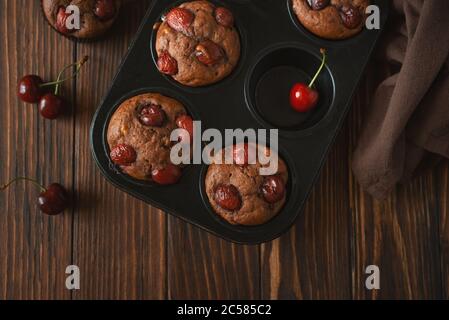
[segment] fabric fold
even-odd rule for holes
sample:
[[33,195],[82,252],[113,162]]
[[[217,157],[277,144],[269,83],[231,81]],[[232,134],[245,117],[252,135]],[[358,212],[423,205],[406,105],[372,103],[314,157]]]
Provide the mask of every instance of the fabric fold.
[[364,119],[364,125],[353,159],[353,172],[364,189],[375,197],[381,199],[387,197],[397,183],[410,178],[429,152],[449,158],[449,74],[448,70],[449,40],[449,0],[394,0],[394,13],[379,45],[378,58],[379,69],[384,70],[384,81],[378,86]]

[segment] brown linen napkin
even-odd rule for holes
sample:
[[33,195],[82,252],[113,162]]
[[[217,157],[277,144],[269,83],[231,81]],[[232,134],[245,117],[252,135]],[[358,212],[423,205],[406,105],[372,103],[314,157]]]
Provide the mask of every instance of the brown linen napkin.
[[431,153],[449,158],[449,0],[394,0],[391,23],[385,31],[383,40],[379,45],[380,61],[376,62],[376,68],[386,71],[383,82],[378,87],[371,104],[367,109],[362,132],[353,158],[353,172],[364,189],[376,198],[383,199],[392,191],[397,183],[412,177],[426,156]]

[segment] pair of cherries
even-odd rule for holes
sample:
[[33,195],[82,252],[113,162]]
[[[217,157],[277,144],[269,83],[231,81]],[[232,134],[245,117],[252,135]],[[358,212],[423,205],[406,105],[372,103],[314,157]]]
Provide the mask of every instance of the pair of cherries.
[[[22,101],[28,103],[38,103],[39,111],[43,118],[52,120],[56,119],[68,109],[67,100],[59,93],[61,84],[68,80],[75,78],[80,71],[82,67],[88,60],[88,56],[86,56],[78,62],[66,66],[59,74],[56,81],[45,83],[42,78],[36,75],[26,75],[18,82],[17,95]],[[75,72],[70,76],[66,78],[63,78],[64,73],[69,69],[74,67],[76,68]],[[53,92],[47,92],[47,88],[55,87]]]

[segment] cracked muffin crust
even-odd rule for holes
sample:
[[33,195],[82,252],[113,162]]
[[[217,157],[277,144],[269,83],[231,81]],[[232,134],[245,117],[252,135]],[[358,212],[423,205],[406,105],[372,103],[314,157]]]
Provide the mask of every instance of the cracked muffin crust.
[[[91,39],[96,38],[102,35],[111,28],[117,17],[121,6],[121,0],[41,0],[41,5],[45,16],[50,25],[57,31],[65,36],[81,39]],[[80,11],[80,30],[71,30],[67,29],[66,23],[68,16],[65,12],[68,5],[77,5]]]
[[[121,168],[123,172],[137,179],[154,181],[163,184],[169,184],[176,183],[180,175],[180,169],[171,164],[170,157],[171,148],[173,144],[170,140],[170,136],[173,130],[178,128],[176,121],[182,116],[186,115],[186,111],[183,105],[175,100],[156,93],[147,93],[130,98],[120,105],[111,118],[107,133],[107,139],[111,154],[112,161]],[[162,182],[154,178],[155,171],[170,176]]]
[[179,83],[193,87],[203,86],[215,83],[223,79],[231,73],[236,66],[240,57],[240,39],[234,24],[234,16],[229,10],[223,7],[217,7],[207,1],[193,1],[184,3],[168,12],[163,18],[163,22],[157,26],[156,47],[158,58],[158,67],[161,72],[170,76]]
[[[279,158],[278,165],[278,170],[276,174],[271,176],[261,176],[259,170],[262,166],[258,161],[254,164],[241,165],[239,164],[216,164],[213,162],[208,169],[205,180],[205,186],[207,195],[210,203],[214,211],[222,218],[231,224],[238,225],[253,226],[263,224],[269,221],[277,215],[283,207],[286,201],[286,186],[288,179],[288,171],[285,162]],[[268,148],[264,152],[271,152]],[[234,163],[243,163],[235,160]],[[238,145],[233,148],[240,148]]]
[[340,40],[352,37],[361,32],[365,24],[366,16],[365,12],[370,3],[370,0],[293,0],[293,9],[298,19],[304,27],[314,34],[320,37],[331,40]]

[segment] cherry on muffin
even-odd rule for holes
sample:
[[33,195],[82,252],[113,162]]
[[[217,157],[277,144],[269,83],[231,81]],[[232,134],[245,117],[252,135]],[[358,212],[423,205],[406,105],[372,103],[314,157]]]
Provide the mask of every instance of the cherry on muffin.
[[[190,141],[192,144],[193,140],[193,133],[194,135],[193,128],[193,118],[187,115],[181,115],[176,119],[176,123],[177,127],[182,129],[186,130],[190,138]],[[178,140],[178,141],[182,142],[183,138],[181,135]]]
[[165,166],[165,167],[161,169],[157,169],[153,170],[151,174],[152,176],[152,180],[158,184],[161,185],[172,185],[177,183],[180,179],[182,175],[182,170],[177,166],[170,163]]
[[139,114],[139,120],[141,124],[145,126],[160,127],[165,123],[166,119],[166,114],[160,105],[150,104],[149,105],[142,107]]
[[350,5],[346,5],[348,6],[342,6],[340,10],[340,15],[344,25],[349,29],[355,29],[361,24],[362,20],[362,16],[359,10]]
[[248,165],[251,164],[255,163],[255,162],[257,155],[257,149],[256,145],[252,144],[245,143],[237,144],[233,146],[233,162],[238,165],[243,167]]
[[111,160],[116,164],[122,166],[129,166],[133,164],[136,160],[137,158],[137,154],[135,150],[132,146],[125,144],[119,144],[112,149],[110,153]]
[[43,186],[39,183],[36,180],[24,177],[19,177],[12,180],[6,184],[0,187],[0,191],[4,191],[10,187],[14,183],[21,181],[26,181],[32,183],[39,188],[40,192],[38,199],[38,204],[41,211],[45,214],[53,216],[61,213],[68,208],[69,204],[69,198],[67,190],[63,186],[58,183],[53,183],[46,187]]
[[67,20],[71,15],[71,14],[66,12],[66,8],[62,6],[58,8],[58,11],[56,17],[56,19],[55,28],[60,32],[64,34],[68,34],[73,32],[77,30],[74,29],[68,29],[67,26]]
[[167,75],[174,75],[178,73],[178,65],[176,59],[173,58],[168,52],[169,51],[165,51],[160,54],[160,55],[157,62],[158,68],[161,72]]
[[188,10],[183,8],[177,7],[169,11],[163,19],[173,29],[179,32],[186,34],[191,34],[189,28],[193,22],[195,17],[193,13]]
[[216,187],[214,194],[214,199],[217,204],[222,208],[229,211],[235,211],[241,208],[242,202],[240,193],[234,185],[230,184],[223,184]]
[[117,8],[116,7],[114,1],[108,0],[97,0],[95,4],[94,13],[100,20],[109,20],[114,18],[115,17]]
[[223,26],[229,28],[234,26],[234,17],[232,12],[228,9],[224,7],[219,7],[215,9],[215,18],[218,23]]
[[263,183],[261,187],[262,194],[265,201],[271,204],[276,203],[280,201],[284,198],[285,194],[285,186],[284,182],[280,176],[276,175],[272,176],[269,176],[265,178]]
[[[59,91],[61,84],[68,80],[75,78],[80,71],[82,67],[88,60],[88,56],[86,56],[78,62],[65,66],[58,76],[56,81],[45,83],[42,78],[36,75],[27,75],[20,79],[18,83],[17,92],[18,97],[23,101],[29,103],[38,103],[40,113],[44,118],[52,120],[58,118],[67,108],[67,103],[63,96],[59,95]],[[67,70],[72,67],[76,67],[75,72],[70,76],[63,79],[62,77]],[[55,86],[54,93],[46,93],[45,89]]]
[[321,10],[328,6],[330,2],[330,0],[308,0],[308,2],[310,6],[313,10]]
[[307,112],[315,108],[318,102],[319,98],[319,92],[312,87],[323,69],[326,63],[326,49],[320,49],[322,56],[322,60],[321,65],[315,75],[311,81],[308,85],[304,83],[297,83],[291,88],[290,95],[290,103],[293,109],[298,112]]
[[222,48],[211,40],[206,39],[198,44],[195,49],[195,55],[200,62],[208,66],[213,65],[219,62],[224,56]]

